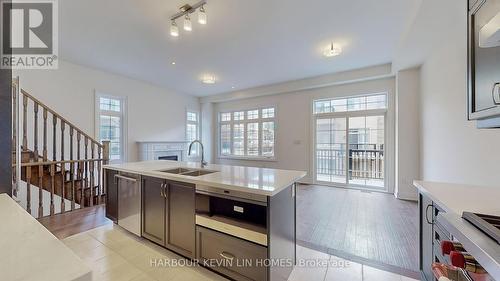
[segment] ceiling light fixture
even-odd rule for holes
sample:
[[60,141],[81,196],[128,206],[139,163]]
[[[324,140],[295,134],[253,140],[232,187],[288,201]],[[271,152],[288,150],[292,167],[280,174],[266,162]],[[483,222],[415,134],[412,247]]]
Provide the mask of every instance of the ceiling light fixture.
[[178,37],[179,35],[179,30],[177,25],[175,21],[176,20],[172,20],[170,28],[170,35],[174,37]]
[[175,65],[177,63],[175,62],[171,62],[172,65]]
[[216,77],[214,75],[208,74],[204,74],[206,75],[203,75],[202,79],[202,83],[207,84],[215,84],[216,82]]
[[207,16],[203,5],[202,5],[199,10],[198,15],[198,23],[203,25],[207,24]]
[[184,24],[184,30],[188,31],[192,31],[192,24],[190,19],[189,14],[187,14],[185,15]]
[[190,14],[194,13],[199,8],[198,19],[198,23],[204,25],[207,23],[207,17],[204,5],[207,3],[207,0],[202,0],[197,3],[193,5],[185,4],[179,8],[179,12],[170,17],[171,23],[170,32],[171,36],[175,37],[179,36],[179,30],[175,21],[177,19],[184,17],[183,29],[187,31],[192,31],[192,22],[190,16]]
[[336,45],[332,42],[329,47],[325,48],[323,52],[323,55],[326,57],[332,57],[340,55],[341,51],[342,53],[342,49],[340,46]]

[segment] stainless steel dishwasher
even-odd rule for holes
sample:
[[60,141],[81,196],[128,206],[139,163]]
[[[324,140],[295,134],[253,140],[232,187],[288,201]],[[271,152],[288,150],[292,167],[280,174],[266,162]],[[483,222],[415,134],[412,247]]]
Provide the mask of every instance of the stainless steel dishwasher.
[[118,225],[140,237],[141,235],[141,184],[140,175],[121,172],[115,176],[118,183]]

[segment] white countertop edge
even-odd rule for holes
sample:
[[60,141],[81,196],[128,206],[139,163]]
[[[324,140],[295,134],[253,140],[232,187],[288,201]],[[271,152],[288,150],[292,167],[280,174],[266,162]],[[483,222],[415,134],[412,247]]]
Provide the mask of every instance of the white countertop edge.
[[0,194],[0,208],[4,212],[0,215],[5,228],[1,231],[3,239],[9,242],[8,245],[4,243],[0,243],[4,247],[0,253],[0,260],[2,260],[0,267],[0,275],[8,280],[30,281],[32,280],[43,281],[47,280],[55,281],[59,280],[64,281],[92,281],[92,272],[88,265],[69,248],[22,208],[19,204],[6,194]]
[[[197,185],[204,185],[224,189],[237,191],[260,195],[269,196],[273,196],[277,194],[291,185],[295,183],[302,178],[306,176],[307,172],[297,171],[295,172],[303,172],[300,176],[293,177],[285,183],[271,191],[269,190],[255,189],[243,186],[236,185],[230,184],[219,183],[212,181],[206,181],[199,177],[194,177],[175,174],[171,174],[162,172],[154,171],[139,170],[135,169],[128,169],[121,167],[118,165],[104,165],[103,168],[122,172],[139,174],[141,175],[183,182],[191,183]],[[185,166],[179,165],[180,168]],[[256,167],[251,168],[262,169]],[[270,169],[268,168],[262,168],[263,169]]]
[[450,213],[456,213],[455,211],[451,209],[443,202],[425,187],[426,182],[427,183],[431,183],[433,182],[428,182],[417,180],[413,180],[413,185],[423,194],[430,198],[431,200],[439,205],[439,207],[443,209],[443,211]]
[[500,187],[482,186],[467,184],[462,184],[414,180],[413,184],[418,190],[421,193],[428,197],[445,212],[450,213],[454,213],[461,216],[464,211],[500,216],[500,206],[497,201],[497,198],[500,198]]

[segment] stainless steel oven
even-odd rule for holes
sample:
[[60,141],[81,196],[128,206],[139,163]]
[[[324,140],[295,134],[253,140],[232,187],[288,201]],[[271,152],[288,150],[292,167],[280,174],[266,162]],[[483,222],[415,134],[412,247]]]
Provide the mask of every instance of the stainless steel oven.
[[478,127],[485,127],[496,128],[500,127],[500,0],[469,0],[468,37],[468,114],[469,120],[478,120]]

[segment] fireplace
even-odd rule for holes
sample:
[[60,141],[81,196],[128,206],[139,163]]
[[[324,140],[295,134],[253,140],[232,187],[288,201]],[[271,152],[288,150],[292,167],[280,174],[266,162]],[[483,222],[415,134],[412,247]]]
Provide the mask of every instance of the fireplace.
[[187,145],[189,143],[183,141],[175,142],[170,142],[138,142],[139,148],[139,156],[140,161],[162,160],[185,161],[186,157]]
[[160,156],[159,155],[158,160],[165,160],[178,161],[178,156],[176,155],[169,155],[165,156]]

